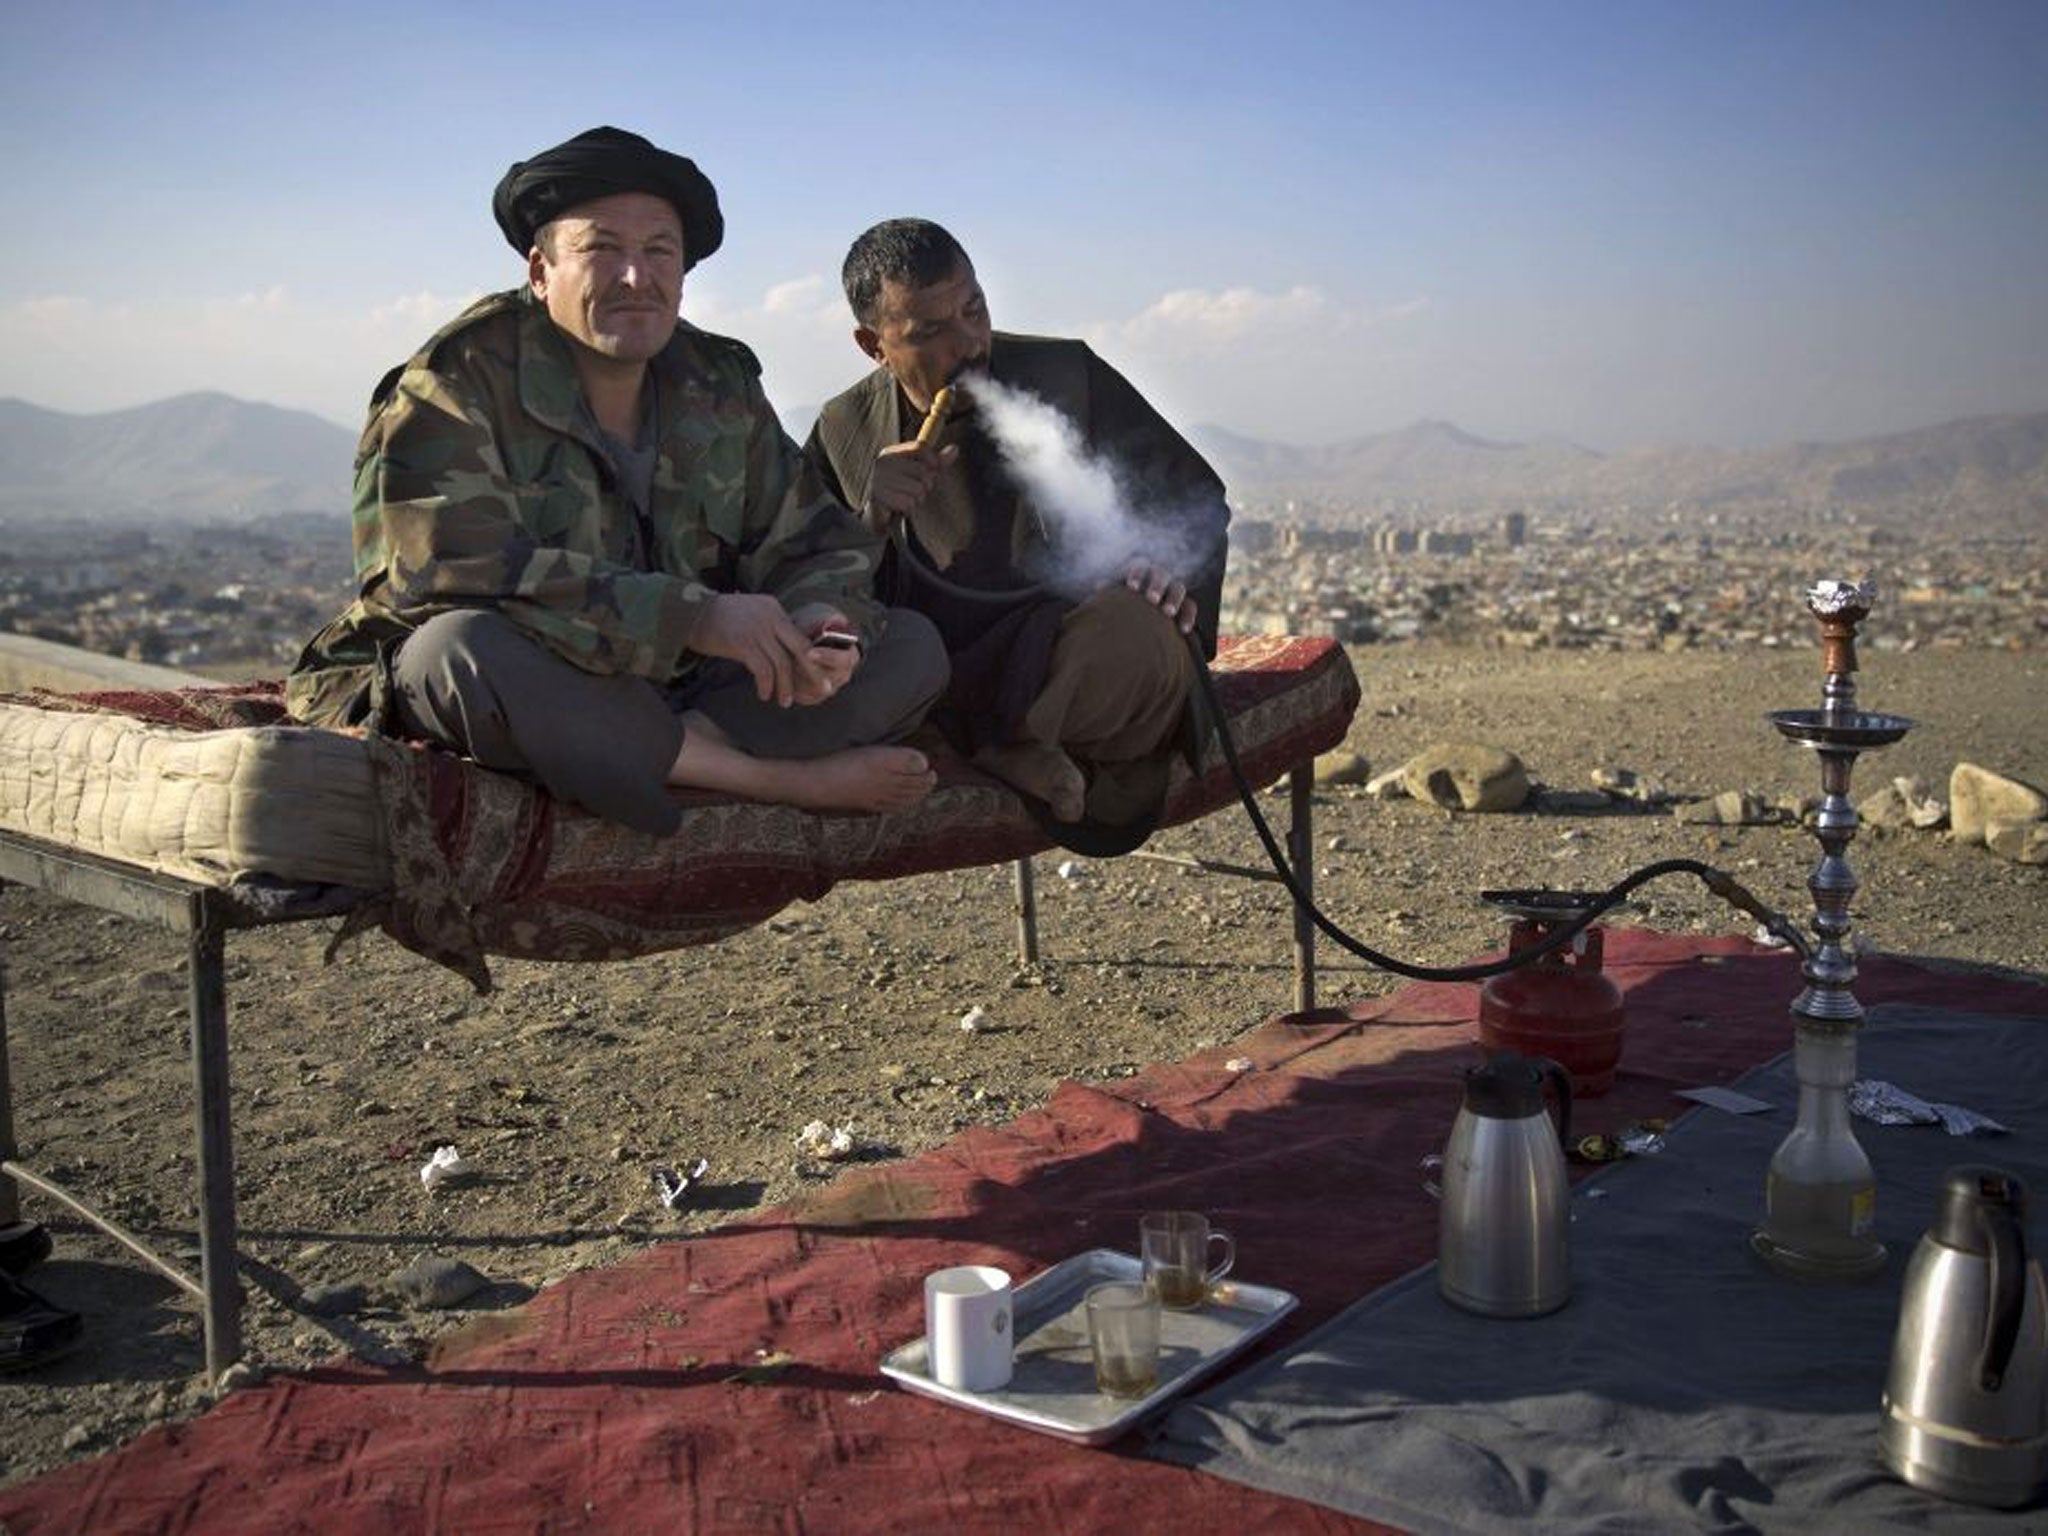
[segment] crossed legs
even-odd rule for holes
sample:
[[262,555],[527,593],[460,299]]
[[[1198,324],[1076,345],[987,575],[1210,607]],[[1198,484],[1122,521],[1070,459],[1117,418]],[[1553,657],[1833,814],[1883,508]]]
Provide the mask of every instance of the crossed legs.
[[843,690],[823,704],[784,710],[754,699],[751,680],[709,666],[692,686],[671,697],[642,678],[590,674],[564,660],[488,609],[438,615],[409,637],[393,663],[395,723],[409,735],[451,747],[494,769],[528,774],[558,797],[655,836],[673,833],[681,815],[666,786],[704,788],[816,809],[883,811],[914,805],[932,786],[930,767],[914,748],[882,745],[913,730],[944,689],[948,666],[938,634],[921,615],[892,609],[886,634]]

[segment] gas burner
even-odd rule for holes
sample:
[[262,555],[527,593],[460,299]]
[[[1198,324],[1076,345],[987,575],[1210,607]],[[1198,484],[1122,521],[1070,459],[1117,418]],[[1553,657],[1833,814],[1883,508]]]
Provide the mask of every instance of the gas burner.
[[1493,890],[1479,892],[1480,899],[1499,909],[1510,917],[1551,924],[1565,924],[1583,916],[1597,905],[1604,893],[1527,889],[1523,890]]

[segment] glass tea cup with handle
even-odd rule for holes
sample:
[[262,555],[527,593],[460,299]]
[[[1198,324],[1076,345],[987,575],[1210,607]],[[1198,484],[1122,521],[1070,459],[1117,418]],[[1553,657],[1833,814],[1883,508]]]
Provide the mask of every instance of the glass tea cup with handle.
[[[1167,1309],[1181,1311],[1196,1309],[1207,1301],[1212,1287],[1230,1272],[1235,1258],[1234,1240],[1229,1233],[1212,1227],[1204,1214],[1187,1211],[1160,1211],[1145,1214],[1141,1221],[1141,1258],[1144,1277]],[[1220,1244],[1221,1260],[1211,1265],[1211,1251]]]

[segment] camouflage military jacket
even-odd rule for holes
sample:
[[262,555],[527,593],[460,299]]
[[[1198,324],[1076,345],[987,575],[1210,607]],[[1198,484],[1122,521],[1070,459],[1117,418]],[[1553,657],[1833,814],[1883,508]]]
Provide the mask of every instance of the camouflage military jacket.
[[581,393],[568,343],[526,289],[479,300],[379,384],[356,455],[353,524],[356,600],[306,646],[286,686],[292,715],[312,724],[352,724],[381,713],[381,677],[399,643],[425,620],[448,610],[489,606],[568,660],[589,671],[669,682],[700,663],[689,644],[708,601],[722,591],[768,592],[794,614],[812,603],[838,608],[873,641],[877,607],[868,595],[880,550],[874,537],[828,492],[786,436],[759,386],[759,365],[745,345],[683,325],[651,364],[657,400],[657,454],[648,517],[643,521],[620,486]]

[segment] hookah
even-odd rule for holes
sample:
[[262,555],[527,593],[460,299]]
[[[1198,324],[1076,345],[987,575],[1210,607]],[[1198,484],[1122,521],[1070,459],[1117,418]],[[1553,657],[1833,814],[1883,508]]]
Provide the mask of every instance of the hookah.
[[1826,580],[1810,589],[1806,598],[1822,632],[1826,678],[1821,709],[1776,711],[1768,717],[1782,735],[1819,755],[1824,798],[1814,828],[1823,852],[1809,879],[1817,944],[1786,931],[1802,961],[1803,989],[1790,1007],[1795,1021],[1794,1062],[1799,1094],[1796,1126],[1772,1156],[1766,1183],[1767,1219],[1751,1238],[1753,1250],[1779,1272],[1813,1280],[1855,1280],[1877,1273],[1887,1252],[1872,1234],[1876,1190],[1873,1170],[1850,1126],[1846,1095],[1855,1078],[1856,1034],[1864,1013],[1850,988],[1857,970],[1846,942],[1851,925],[1849,907],[1859,885],[1844,854],[1860,822],[1848,798],[1850,775],[1859,753],[1898,741],[1914,723],[1904,717],[1866,712],[1855,707],[1855,633],[1875,599],[1874,587]]
[[[1804,986],[1791,1005],[1799,1098],[1795,1126],[1771,1158],[1766,1180],[1764,1221],[1750,1237],[1751,1249],[1771,1268],[1790,1277],[1821,1281],[1857,1281],[1881,1270],[1887,1251],[1874,1237],[1875,1174],[1850,1125],[1847,1094],[1856,1077],[1856,1033],[1864,1014],[1851,989],[1857,970],[1849,947],[1850,903],[1859,886],[1844,852],[1860,822],[1847,794],[1856,757],[1901,739],[1914,723],[1905,717],[1862,711],[1855,702],[1855,634],[1877,597],[1873,583],[1817,581],[1804,595],[1821,633],[1825,678],[1820,709],[1777,710],[1766,716],[1782,735],[1820,757],[1823,800],[1813,828],[1823,852],[1807,883],[1814,903],[1813,939],[1719,868],[1686,857],[1654,861],[1600,892],[1508,891],[1481,893],[1481,898],[1527,918],[1508,954],[1494,960],[1454,966],[1418,966],[1361,943],[1324,914],[1299,882],[1247,782],[1199,643],[1188,637],[1220,749],[1273,870],[1296,906],[1328,939],[1370,966],[1411,979],[1454,982],[1487,980],[1535,964],[1579,939],[1597,919],[1651,879],[1688,873],[1799,956]],[[917,556],[900,521],[895,530],[898,552],[925,580],[959,598],[1013,603],[1038,588],[984,591],[948,582]],[[951,387],[939,390],[917,437],[930,442],[951,406]]]

